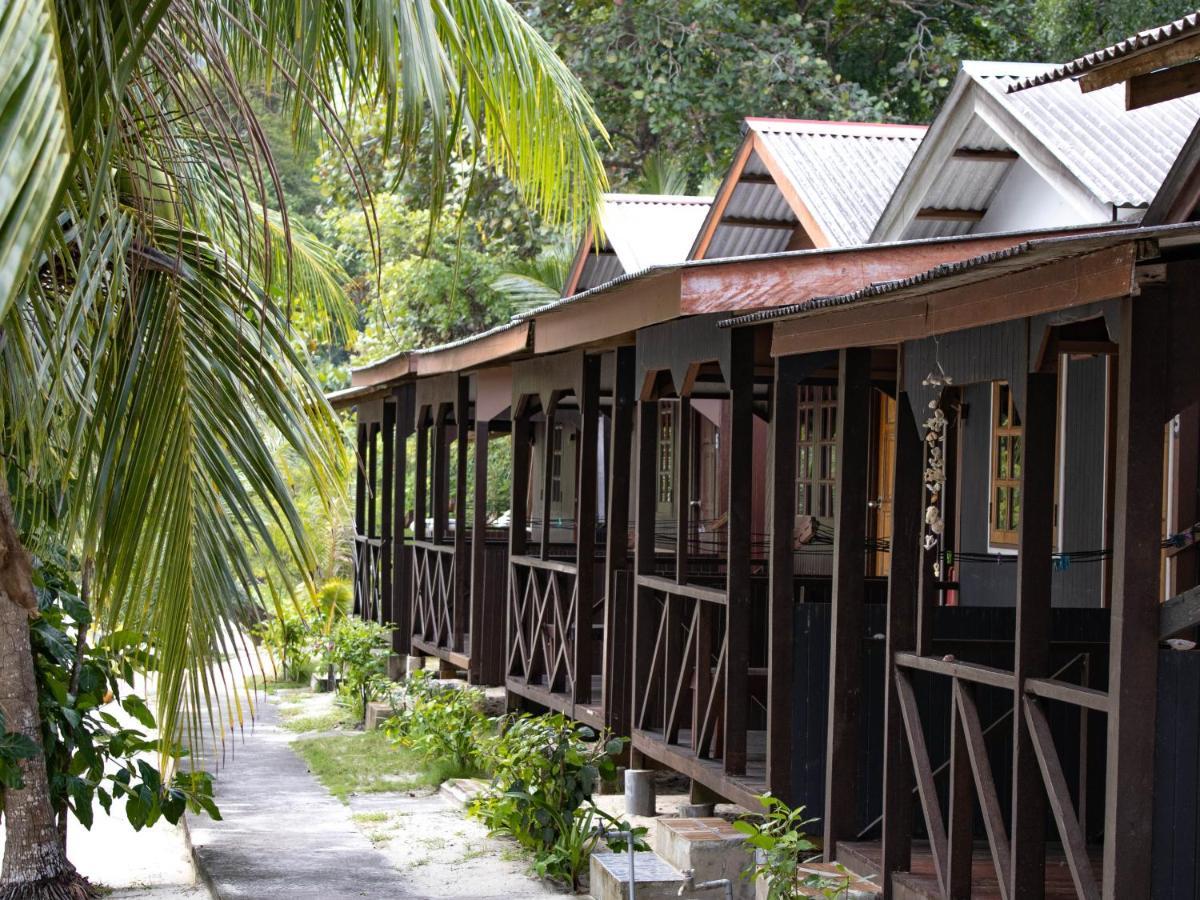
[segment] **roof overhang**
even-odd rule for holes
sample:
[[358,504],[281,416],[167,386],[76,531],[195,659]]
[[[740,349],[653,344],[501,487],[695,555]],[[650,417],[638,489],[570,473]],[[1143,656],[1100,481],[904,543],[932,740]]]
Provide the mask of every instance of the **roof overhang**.
[[[1200,240],[1200,226],[1190,224],[1042,238],[936,267],[907,278],[871,284],[851,292],[820,298],[798,308],[781,310],[773,317],[772,356],[783,356],[849,347],[886,345],[1125,296],[1136,291],[1135,267],[1139,259],[1158,255],[1161,245]],[[721,322],[724,328],[768,322],[769,315],[748,315]]]
[[1196,69],[1186,70],[1186,66],[1195,66],[1200,54],[1200,13],[1193,13],[1167,24],[1148,29],[1114,44],[1015,83],[1007,89],[1010,93],[1068,79],[1075,79],[1084,93],[1124,82],[1127,86],[1126,105],[1129,110],[1194,91]]

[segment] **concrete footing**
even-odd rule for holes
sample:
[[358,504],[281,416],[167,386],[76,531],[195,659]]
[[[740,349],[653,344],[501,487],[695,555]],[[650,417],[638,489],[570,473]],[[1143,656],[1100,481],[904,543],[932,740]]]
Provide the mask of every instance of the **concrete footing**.
[[[683,875],[652,852],[636,852],[634,863],[634,883],[638,900],[678,900],[680,887],[685,883]],[[629,856],[627,852],[600,851],[592,854],[590,861],[590,892],[594,900],[628,900],[630,875],[629,868]]]
[[405,657],[405,677],[410,677],[416,672],[425,668],[425,657],[421,656],[410,656]]
[[702,818],[658,818],[655,845],[658,853],[671,866],[681,871],[692,870],[696,882],[728,879],[733,889],[733,896],[738,900],[755,900],[755,884],[743,874],[753,867],[754,857],[746,842],[746,836],[735,830],[725,819],[706,817]]
[[643,769],[627,769],[625,773],[625,810],[627,815],[651,817],[656,816],[656,790],[653,770]]
[[381,727],[384,722],[393,715],[393,709],[390,703],[377,701],[371,701],[367,706],[365,713],[364,731],[372,731]]

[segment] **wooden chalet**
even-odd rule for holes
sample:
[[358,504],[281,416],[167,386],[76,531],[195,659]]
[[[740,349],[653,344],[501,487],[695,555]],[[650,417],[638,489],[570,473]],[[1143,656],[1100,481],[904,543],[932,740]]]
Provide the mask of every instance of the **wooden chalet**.
[[[731,172],[712,201],[615,200],[611,209],[684,220],[667,255],[623,258],[619,214],[580,247],[567,296],[484,335],[359,369],[334,404],[358,407],[357,605],[398,623],[396,652],[433,655],[478,683],[505,684],[512,705],[555,710],[631,737],[632,765],[666,766],[691,777],[695,792],[752,807],[766,790],[817,815],[827,856],[879,877],[891,897],[1180,896],[1180,884],[1199,885],[1200,652],[1160,649],[1160,639],[1191,635],[1200,616],[1194,523],[1200,522],[1200,379],[1193,368],[1200,228],[1184,224],[1191,173],[1180,169],[1200,107],[1190,96],[1127,112],[1115,90],[1081,93],[1070,82],[1007,91],[1046,68],[965,63],[946,106],[930,129],[750,119]],[[511,502],[505,518],[487,504],[488,441],[511,440]],[[415,466],[415,497],[405,497],[406,466]],[[1147,208],[1177,210],[1140,225]],[[849,181],[835,162],[856,155]]]

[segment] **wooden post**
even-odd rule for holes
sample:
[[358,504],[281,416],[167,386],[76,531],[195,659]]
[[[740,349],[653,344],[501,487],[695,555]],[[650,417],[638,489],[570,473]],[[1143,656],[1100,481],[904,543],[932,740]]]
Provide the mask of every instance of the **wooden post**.
[[747,760],[747,728],[749,701],[748,677],[751,597],[751,546],[753,525],[752,494],[754,457],[753,444],[754,329],[735,329],[731,336],[729,381],[731,417],[729,448],[729,498],[726,603],[727,610],[724,715],[724,770],[727,775],[745,775]]
[[455,483],[454,583],[452,647],[461,652],[470,652],[466,642],[469,614],[471,570],[467,552],[467,476],[471,429],[470,419],[469,377],[461,374],[457,379],[455,405],[455,429],[457,448]]
[[886,894],[891,895],[891,873],[909,870],[911,862],[914,774],[906,740],[897,689],[894,660],[896,652],[910,652],[916,649],[916,612],[921,550],[924,491],[924,447],[908,395],[898,389],[902,381],[898,374],[896,426],[886,641],[887,683],[885,701],[883,759],[882,883]]
[[510,556],[524,555],[527,551],[528,545],[528,497],[530,474],[530,439],[532,427],[528,411],[514,409],[511,440],[512,454],[510,532]]
[[372,619],[383,625],[390,614],[390,605],[393,589],[393,569],[392,546],[394,538],[394,464],[396,429],[396,403],[386,399],[383,403],[382,440],[381,506],[380,591],[378,608],[372,611]]
[[431,496],[433,519],[433,538],[436,543],[444,543],[448,524],[449,488],[449,443],[446,419],[448,413],[445,407],[441,407],[435,412],[434,443],[432,456],[433,470],[433,478]]
[[960,690],[969,689],[955,678],[952,682],[951,705],[951,717],[948,836],[947,869],[943,883],[948,886],[951,900],[967,900],[971,897],[973,848],[974,802],[972,775],[966,736],[957,694]]
[[1054,374],[1031,373],[1026,376],[1021,462],[1021,505],[1019,531],[1014,672],[1012,836],[1012,897],[1040,897],[1044,895],[1046,822],[1047,809],[1045,788],[1024,710],[1026,679],[1048,675],[1054,514],[1054,472],[1058,385]]
[[411,654],[412,614],[411,608],[412,576],[411,557],[406,538],[407,486],[408,454],[407,441],[413,430],[413,405],[415,388],[411,383],[396,389],[396,440],[394,456],[393,535],[393,589],[391,597],[390,617],[393,625],[392,636],[392,652],[406,657]]
[[543,446],[543,461],[540,558],[546,560],[550,558],[551,540],[551,529],[553,450],[555,425],[555,401],[552,400],[550,406],[544,411],[545,427]]
[[773,490],[770,512],[769,619],[767,729],[767,786],[771,793],[789,804],[793,804],[791,771],[792,763],[792,710],[794,639],[794,560],[793,531],[796,508],[795,483],[797,428],[797,384],[782,360],[776,360],[771,430],[773,467],[769,477]]
[[355,614],[361,614],[363,606],[363,592],[365,588],[364,557],[366,550],[365,538],[366,534],[366,500],[367,496],[366,479],[367,436],[370,425],[362,421],[360,411],[356,434],[355,485],[355,561],[353,606]]
[[690,551],[691,469],[691,452],[692,448],[691,425],[692,420],[690,398],[680,393],[675,426],[674,471],[673,475],[676,510],[675,572],[677,584],[686,584],[688,579],[688,560]]
[[1149,897],[1151,886],[1151,850],[1158,641],[1158,598],[1163,465],[1162,434],[1167,412],[1163,399],[1167,392],[1160,321],[1166,306],[1163,289],[1145,285],[1141,297],[1124,299],[1121,304],[1120,359],[1117,383],[1114,546],[1110,640],[1103,897]]
[[600,430],[600,378],[601,356],[584,354],[582,383],[583,397],[579,398],[581,417],[578,472],[576,480],[576,586],[573,701],[584,705],[591,703],[592,651],[592,617],[595,589],[595,564],[598,475],[598,445]]
[[[483,682],[483,648],[486,642],[497,643],[497,635],[485,633],[483,628],[486,567],[486,559],[489,422],[476,417],[475,422],[475,443],[473,511],[471,553],[471,592],[469,632],[470,636],[469,657],[469,677],[473,684]],[[506,648],[500,647],[500,654],[504,653]]]
[[636,576],[653,574],[655,567],[655,516],[658,401],[642,398],[638,404],[637,462],[635,548],[635,578],[633,594],[633,676],[630,688],[631,730],[639,729],[640,710],[639,703],[649,677],[649,669],[656,636],[654,631],[656,624],[651,607],[654,592],[637,584]]
[[869,489],[869,465],[871,392],[869,348],[843,349],[839,355],[839,379],[837,403],[837,473],[835,501],[831,633],[824,830],[824,846],[827,859],[834,859],[837,842],[853,838],[857,832],[857,807],[861,777],[861,710],[863,702],[863,662],[867,497]]
[[416,441],[416,458],[414,520],[414,535],[416,540],[423,541],[427,539],[427,530],[429,482],[429,428],[425,409],[421,408],[416,413],[415,427]]
[[629,567],[629,502],[632,462],[632,441],[634,428],[636,352],[635,347],[621,347],[616,352],[611,422],[611,443],[608,456],[608,505],[606,522],[603,703],[606,723],[616,734],[629,734],[629,682],[631,665],[629,625],[632,621],[631,594],[617,599],[618,580]]

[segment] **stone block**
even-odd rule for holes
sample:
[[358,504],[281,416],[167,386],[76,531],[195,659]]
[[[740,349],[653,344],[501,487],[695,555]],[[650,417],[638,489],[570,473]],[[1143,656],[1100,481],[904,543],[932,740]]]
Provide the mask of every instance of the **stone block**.
[[[678,900],[678,892],[685,880],[681,873],[652,852],[635,852],[634,857],[634,880],[637,900]],[[629,900],[629,853],[604,851],[592,854],[590,861],[590,892],[594,900]]]
[[755,884],[744,874],[753,867],[753,854],[746,842],[746,836],[736,831],[731,824],[720,818],[709,817],[705,818],[658,818],[655,845],[658,852],[669,865],[681,871],[689,869],[693,871],[695,882],[729,879],[736,900],[752,900],[755,896]]
[[371,701],[367,706],[365,715],[364,730],[369,731],[377,729],[382,726],[383,722],[393,715],[393,708],[390,703],[378,701]]
[[459,804],[466,806],[489,787],[486,782],[478,779],[461,778],[463,779],[450,779],[442,783],[439,789],[439,793]]

